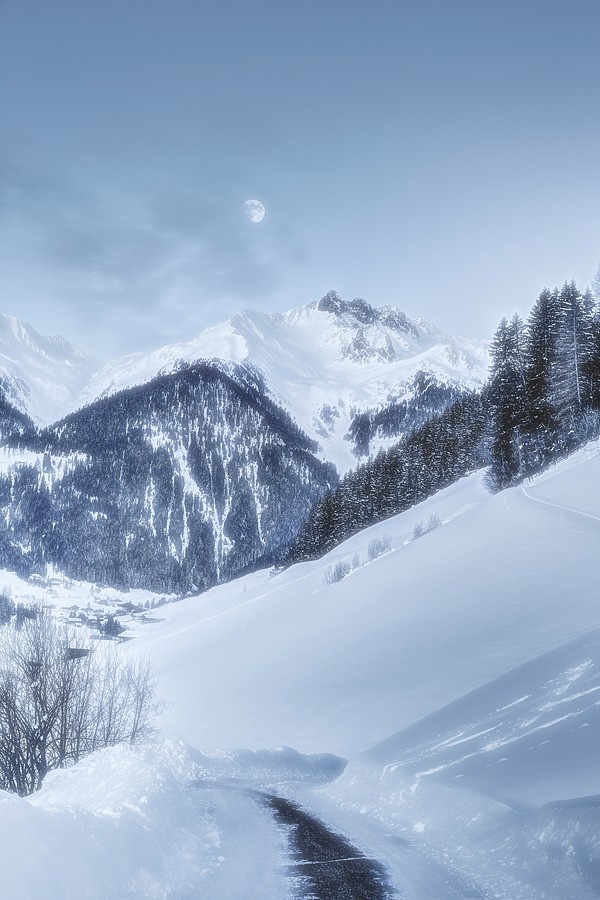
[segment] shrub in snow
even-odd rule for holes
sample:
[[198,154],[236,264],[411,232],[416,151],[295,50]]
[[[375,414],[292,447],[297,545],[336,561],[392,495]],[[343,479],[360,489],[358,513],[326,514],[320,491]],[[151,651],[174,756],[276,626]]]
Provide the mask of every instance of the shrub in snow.
[[390,535],[384,535],[373,538],[368,545],[368,558],[372,561],[387,552],[391,550],[392,545]]
[[0,629],[0,657],[2,664],[0,675],[0,789],[27,795],[38,789],[47,771],[69,765],[92,751],[123,742],[135,743],[149,736],[156,707],[154,681],[147,662],[121,655],[115,648],[104,645],[101,649],[79,631],[60,625],[48,610],[38,610],[34,617],[26,617]]
[[327,569],[324,577],[325,583],[329,586],[340,581],[352,571],[352,563],[348,560],[340,560],[332,566]]
[[416,523],[413,529],[413,538],[415,539],[432,530],[438,527],[442,524],[440,518],[435,514],[431,514],[425,523],[421,522]]

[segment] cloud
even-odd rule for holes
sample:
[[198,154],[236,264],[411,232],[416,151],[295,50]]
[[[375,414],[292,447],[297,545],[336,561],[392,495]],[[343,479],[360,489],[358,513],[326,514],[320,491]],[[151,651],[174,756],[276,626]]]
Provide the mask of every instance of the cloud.
[[137,341],[152,346],[163,338],[181,337],[204,326],[208,319],[220,318],[243,305],[259,304],[273,295],[283,282],[282,260],[288,262],[294,251],[284,229],[249,229],[243,214],[235,185],[207,180],[193,189],[116,192],[114,186],[89,189],[8,163],[3,167],[0,188],[4,211],[0,226],[0,237],[4,249],[2,289],[5,311],[35,319],[36,304],[48,314],[48,304],[75,326],[67,335],[85,334],[87,328],[97,343],[118,344],[113,353],[132,349],[132,336],[125,332],[132,327]]

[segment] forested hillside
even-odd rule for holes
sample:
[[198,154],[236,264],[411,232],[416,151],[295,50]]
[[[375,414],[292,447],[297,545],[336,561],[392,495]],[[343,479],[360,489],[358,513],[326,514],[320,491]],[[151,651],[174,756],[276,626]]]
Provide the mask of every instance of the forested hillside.
[[[291,547],[287,559],[292,562],[321,555],[351,535],[372,524],[407,509],[477,468],[488,466],[486,481],[491,490],[500,490],[538,472],[600,432],[600,308],[590,292],[581,293],[573,281],[559,289],[543,289],[526,322],[517,316],[502,320],[493,339],[490,377],[483,390],[454,401],[446,410],[414,429],[393,447],[381,452],[346,475],[339,486],[318,501]],[[366,448],[375,427],[380,427],[377,417],[365,417],[354,424],[358,445]],[[406,409],[390,410],[390,415],[406,415]]]
[[0,441],[4,441],[10,436],[16,434],[21,434],[27,431],[31,433],[34,429],[33,423],[27,415],[16,408],[6,397],[5,393],[0,383]]
[[589,291],[582,294],[572,282],[559,289],[543,290],[525,323],[516,314],[510,321],[502,320],[493,339],[491,372],[487,391],[491,421],[490,482],[495,489],[503,488],[539,471],[555,459],[572,451],[598,432],[600,420],[600,308]]
[[455,384],[441,382],[430,372],[418,370],[408,391],[408,398],[394,400],[376,409],[367,409],[354,416],[349,427],[348,436],[354,445],[354,452],[357,457],[369,456],[371,442],[376,439],[398,438],[402,435],[410,432],[450,406],[457,400],[469,396],[470,391]]
[[292,422],[287,414],[264,396],[261,380],[250,370],[233,365],[228,372],[206,362],[99,401],[33,436],[14,437],[6,454],[5,474],[0,476],[0,510],[5,525],[0,534],[0,565],[23,573],[44,572],[49,563],[71,577],[121,587],[144,587],[165,592],[199,590],[270,560],[285,550],[316,499],[337,480],[333,468],[317,461],[313,453],[315,446]]
[[381,451],[373,458],[346,475],[337,487],[317,502],[290,549],[287,561],[294,562],[322,555],[342,541],[366,527],[405,510],[485,464],[486,407],[482,398],[475,394],[456,402],[447,410],[414,431],[389,450]]

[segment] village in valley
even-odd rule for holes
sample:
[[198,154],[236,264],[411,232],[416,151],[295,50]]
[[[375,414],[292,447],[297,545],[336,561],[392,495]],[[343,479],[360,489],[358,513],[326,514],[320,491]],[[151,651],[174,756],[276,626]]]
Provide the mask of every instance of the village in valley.
[[172,595],[165,596],[141,589],[124,592],[94,584],[78,581],[52,573],[47,575],[33,574],[26,578],[4,571],[4,582],[0,587],[0,625],[14,615],[18,619],[33,618],[39,608],[52,610],[56,618],[70,628],[87,630],[96,638],[121,642],[131,640],[140,634],[146,627],[164,620],[158,613],[159,609],[179,598]]

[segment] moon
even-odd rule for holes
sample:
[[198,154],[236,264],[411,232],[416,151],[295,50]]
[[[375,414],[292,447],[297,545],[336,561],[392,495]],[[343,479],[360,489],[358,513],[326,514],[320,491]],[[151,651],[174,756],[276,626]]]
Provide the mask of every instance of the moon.
[[262,202],[256,199],[250,199],[244,202],[243,207],[245,213],[249,220],[254,223],[258,223],[261,222],[265,215],[266,210]]

